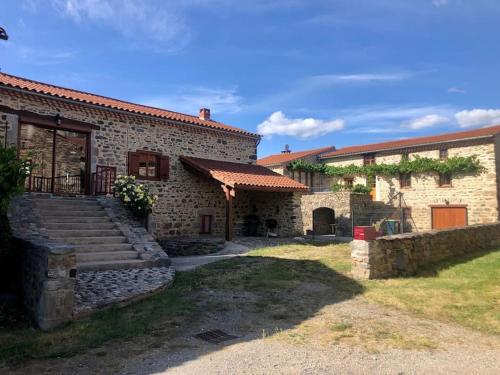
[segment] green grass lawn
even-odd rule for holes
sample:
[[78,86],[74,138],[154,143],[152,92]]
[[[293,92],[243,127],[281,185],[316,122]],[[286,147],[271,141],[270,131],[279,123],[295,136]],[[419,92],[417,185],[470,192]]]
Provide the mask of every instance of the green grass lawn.
[[[430,267],[415,277],[357,282],[350,278],[349,245],[322,246],[306,245],[286,245],[255,250],[247,257],[234,258],[205,266],[193,271],[179,273],[172,287],[143,301],[122,309],[113,309],[96,314],[90,318],[72,323],[62,329],[46,333],[35,330],[22,323],[16,326],[0,324],[0,363],[17,362],[31,358],[41,358],[69,356],[87,349],[97,347],[111,340],[123,340],[145,335],[161,336],[165,339],[179,335],[208,311],[216,314],[226,308],[228,304],[213,302],[204,294],[207,290],[218,295],[230,294],[240,296],[250,293],[253,299],[239,302],[242,309],[251,309],[253,314],[262,314],[262,321],[269,319],[284,321],[291,326],[297,326],[324,307],[361,295],[367,300],[413,313],[428,318],[454,322],[486,332],[500,334],[499,302],[500,298],[500,251],[476,255],[475,258],[464,258]],[[350,329],[347,323],[339,322],[331,327],[333,332],[341,332]]]

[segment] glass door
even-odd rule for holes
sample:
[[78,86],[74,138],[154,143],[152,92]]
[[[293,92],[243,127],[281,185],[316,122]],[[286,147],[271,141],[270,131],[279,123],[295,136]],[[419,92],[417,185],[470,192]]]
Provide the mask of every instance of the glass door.
[[64,130],[56,130],[55,159],[54,193],[69,194],[84,194],[87,180],[86,160],[87,152],[87,134]]
[[19,154],[31,160],[35,167],[26,182],[27,191],[66,194],[84,194],[88,191],[87,187],[89,183],[87,161],[87,144],[88,134],[72,131],[44,127],[32,124],[22,124],[20,129]]
[[20,156],[28,158],[34,166],[31,174],[27,180],[25,186],[28,191],[41,192],[52,192],[52,185],[54,149],[54,131],[50,129],[40,127],[30,124],[23,124],[20,129],[19,150]]

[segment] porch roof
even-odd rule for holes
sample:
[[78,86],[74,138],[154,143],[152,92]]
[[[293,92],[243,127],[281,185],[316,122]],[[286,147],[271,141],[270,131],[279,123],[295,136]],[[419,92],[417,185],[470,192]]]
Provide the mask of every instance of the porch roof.
[[193,169],[208,177],[210,177],[233,189],[248,190],[271,191],[293,192],[294,191],[308,191],[308,187],[296,181],[272,171],[265,167],[259,165],[230,162],[200,158],[181,156],[181,161],[184,165]]

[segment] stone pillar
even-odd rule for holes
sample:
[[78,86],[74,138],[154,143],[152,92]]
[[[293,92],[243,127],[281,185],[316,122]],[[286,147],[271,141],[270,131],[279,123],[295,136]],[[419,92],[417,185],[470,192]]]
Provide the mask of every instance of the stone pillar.
[[74,292],[76,277],[76,255],[73,247],[66,245],[47,244],[30,242],[24,245],[24,273],[23,282],[25,307],[30,314],[34,322],[43,330],[50,330],[72,320],[73,316]]

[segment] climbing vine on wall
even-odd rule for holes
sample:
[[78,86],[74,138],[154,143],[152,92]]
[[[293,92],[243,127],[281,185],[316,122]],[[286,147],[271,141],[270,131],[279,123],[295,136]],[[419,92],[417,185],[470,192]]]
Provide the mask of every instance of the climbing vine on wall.
[[374,164],[361,166],[352,164],[344,166],[337,166],[322,164],[315,164],[307,163],[301,160],[295,161],[290,164],[288,168],[291,170],[300,171],[315,172],[334,177],[361,176],[385,176],[394,177],[404,173],[414,173],[416,174],[434,172],[444,174],[462,174],[479,173],[485,170],[480,163],[476,156],[464,157],[458,156],[445,159],[435,159],[417,156],[412,159],[402,159],[399,163],[393,164]]

